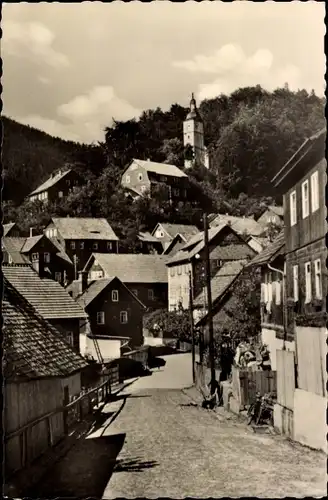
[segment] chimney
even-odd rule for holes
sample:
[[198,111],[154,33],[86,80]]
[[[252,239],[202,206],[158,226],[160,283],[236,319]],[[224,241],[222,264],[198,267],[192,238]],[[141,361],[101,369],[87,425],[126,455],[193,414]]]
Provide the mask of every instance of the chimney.
[[32,237],[33,235],[33,227],[30,227],[30,232],[29,237]]
[[87,289],[88,285],[88,272],[86,271],[81,271],[79,272],[78,289],[78,293],[81,294]]

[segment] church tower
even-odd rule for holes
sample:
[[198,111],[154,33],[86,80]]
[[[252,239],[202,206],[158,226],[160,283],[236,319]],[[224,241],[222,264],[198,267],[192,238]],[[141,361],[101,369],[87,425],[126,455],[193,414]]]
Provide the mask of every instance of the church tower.
[[185,161],[185,168],[190,168],[195,161],[207,167],[206,152],[204,144],[204,127],[202,119],[198,111],[193,93],[190,103],[190,110],[183,124],[184,145],[186,154]]

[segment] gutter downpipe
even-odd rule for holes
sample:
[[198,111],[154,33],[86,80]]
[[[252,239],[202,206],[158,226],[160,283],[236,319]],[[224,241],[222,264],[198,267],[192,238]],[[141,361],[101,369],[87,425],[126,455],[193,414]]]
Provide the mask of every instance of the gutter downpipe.
[[267,265],[269,269],[282,275],[283,297],[283,301],[282,299],[283,305],[283,325],[284,331],[283,346],[283,350],[286,350],[287,333],[286,322],[286,298],[285,283],[285,279],[286,277],[285,272],[273,267],[268,263],[267,264]]

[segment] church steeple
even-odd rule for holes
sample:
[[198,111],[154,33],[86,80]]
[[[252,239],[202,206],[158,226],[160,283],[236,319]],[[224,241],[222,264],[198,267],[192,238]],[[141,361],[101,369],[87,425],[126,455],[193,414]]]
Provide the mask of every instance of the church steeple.
[[190,104],[190,110],[186,118],[186,120],[190,120],[193,119],[202,122],[202,120],[197,108],[196,101],[194,97],[194,93],[193,92],[191,97]]
[[190,103],[190,108],[183,125],[184,143],[185,151],[188,151],[188,156],[185,157],[185,168],[190,168],[194,162],[205,165],[204,129],[203,122],[198,111],[194,94],[192,92]]

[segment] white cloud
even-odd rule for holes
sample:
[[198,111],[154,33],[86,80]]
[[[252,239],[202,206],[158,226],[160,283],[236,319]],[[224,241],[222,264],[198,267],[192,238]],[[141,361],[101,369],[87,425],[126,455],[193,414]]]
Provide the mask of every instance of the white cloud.
[[292,64],[288,64],[284,66],[276,67],[274,61],[273,54],[268,50],[264,48],[259,49],[251,55],[247,57],[240,45],[228,44],[222,47],[211,55],[196,55],[192,60],[178,61],[172,63],[177,67],[183,68],[188,71],[202,73],[215,74],[216,78],[212,81],[201,83],[199,86],[198,99],[202,99],[215,97],[221,93],[230,93],[240,87],[250,86],[258,84],[268,90],[272,90],[283,85],[287,82],[292,90],[296,90],[300,87],[304,86],[301,72],[298,67]]
[[13,116],[12,118],[21,123],[35,128],[43,131],[55,137],[59,137],[67,140],[78,141],[80,140],[79,135],[73,130],[74,126],[64,124],[52,119],[45,118],[39,115],[30,115],[26,116]]
[[47,28],[43,23],[31,22],[26,23],[10,20],[3,20],[2,27],[3,32],[2,45],[4,54],[13,55],[32,59],[36,61],[42,60],[43,63],[55,68],[65,67],[69,66],[69,58],[64,54],[55,50],[53,44],[55,37],[52,31]]

